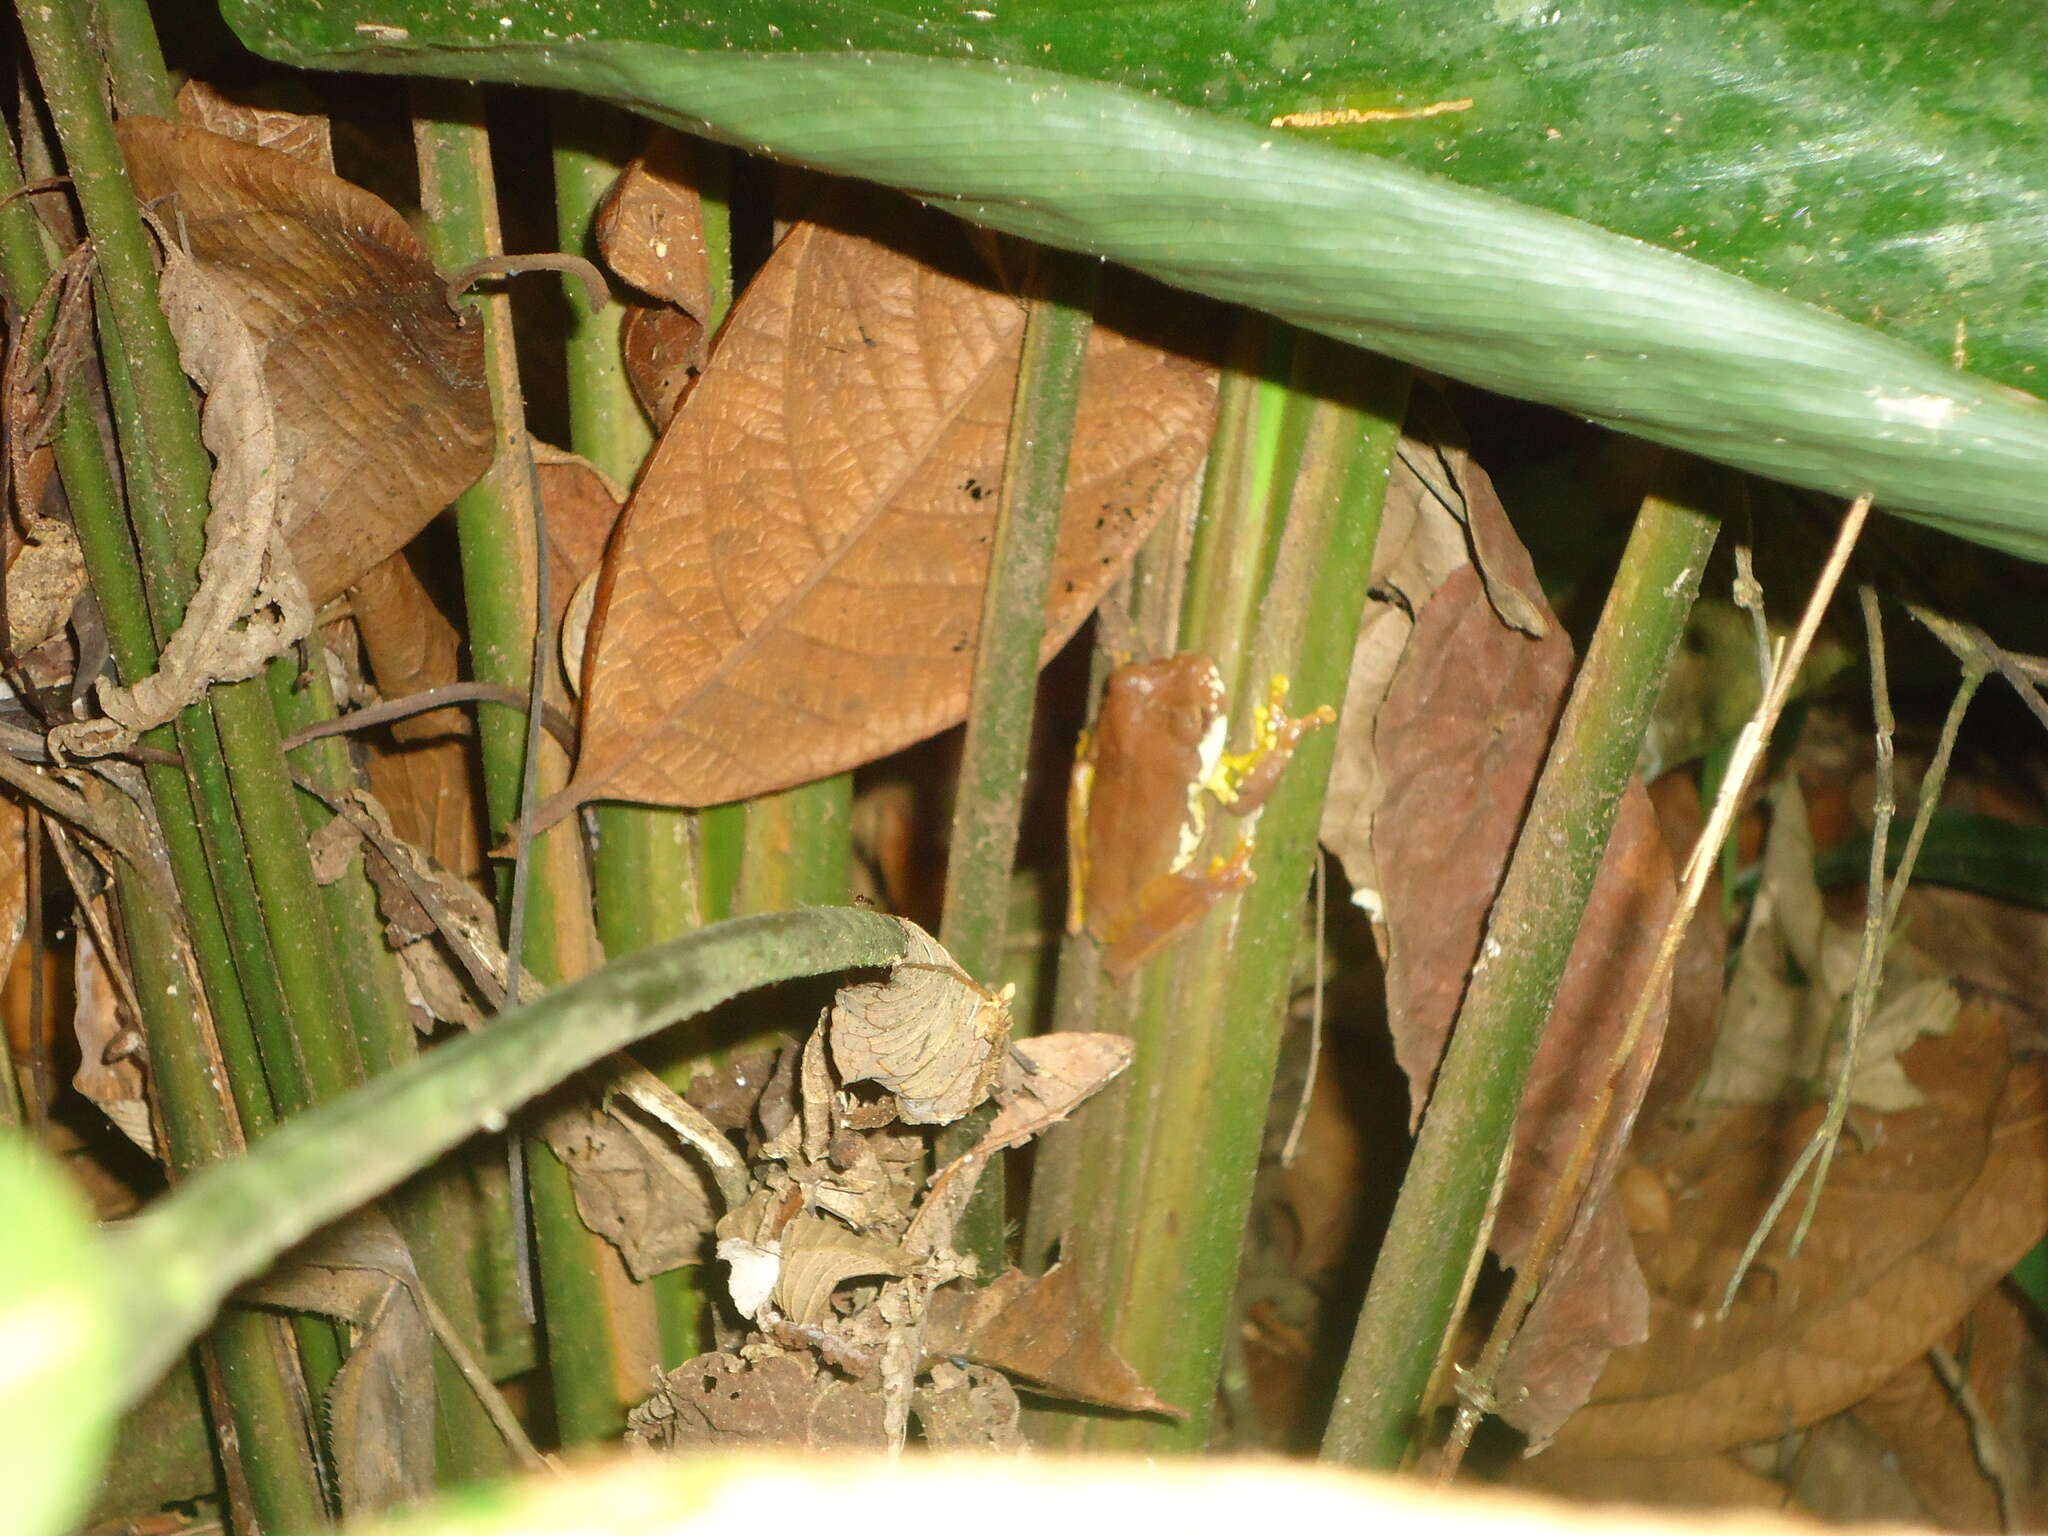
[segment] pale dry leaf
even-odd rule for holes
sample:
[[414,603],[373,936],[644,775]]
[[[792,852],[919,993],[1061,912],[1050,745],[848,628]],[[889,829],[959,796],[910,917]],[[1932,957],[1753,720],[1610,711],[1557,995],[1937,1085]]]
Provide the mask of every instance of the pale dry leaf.
[[[1863,943],[1861,931],[1828,918],[1814,873],[1814,843],[1799,782],[1788,773],[1771,792],[1772,822],[1747,932],[1726,992],[1714,1048],[1697,1096],[1710,1103],[1770,1103],[1801,1096],[1835,1076],[1843,1047],[1842,1037]],[[1855,1107],[1888,1113],[1916,1107],[1921,1100],[1897,1059],[1921,1035],[1944,1035],[1954,1024],[1961,1003],[1952,985],[1896,937],[1887,952],[1877,1002],[1865,1027],[1849,1098]]]
[[996,1093],[998,1111],[972,1155],[984,1157],[1024,1143],[1065,1118],[1130,1066],[1136,1047],[1129,1037],[1105,1033],[1058,1031],[1012,1044]]
[[308,114],[238,99],[199,79],[191,78],[180,87],[175,100],[180,120],[191,127],[291,156],[327,173],[334,170],[331,121],[325,114]]
[[62,634],[78,598],[86,590],[87,580],[82,551],[70,527],[52,518],[37,518],[9,561],[5,575],[8,639],[11,652],[19,657]]
[[175,247],[168,247],[158,289],[184,370],[202,390],[201,437],[214,459],[197,585],[176,630],[160,650],[155,673],[122,686],[101,678],[95,697],[118,731],[99,721],[65,724],[51,732],[53,745],[79,756],[115,750],[191,705],[215,681],[241,681],[254,675],[313,628],[313,607],[286,548],[279,491],[288,480],[275,408],[264,374],[258,344],[225,283]]
[[699,151],[694,140],[666,128],[654,130],[646,150],[629,162],[610,189],[594,218],[594,236],[601,257],[618,276],[648,295],[665,301],[700,323],[708,316],[712,302],[710,267],[698,187]]
[[933,1367],[927,1384],[918,1388],[912,1404],[926,1448],[934,1451],[1015,1454],[1026,1448],[1020,1425],[1021,1409],[1014,1388],[1002,1373],[971,1364],[963,1367],[944,1360]]
[[[956,225],[892,203],[874,213],[916,256],[871,237],[805,224],[790,232],[733,310],[711,364],[653,453],[608,558],[590,643],[583,748],[571,786],[546,806],[544,820],[592,798],[703,805],[764,793],[866,762],[956,723],[965,714],[1025,313],[1016,299],[981,285]],[[1193,485],[1215,406],[1212,370],[1116,330],[1114,281],[1088,350],[1041,659],[1050,658],[1094,606],[1159,515]]]
[[197,266],[222,283],[260,350],[264,381],[278,416],[285,528],[299,571],[315,603],[323,603],[406,542],[489,465],[493,444],[480,325],[449,308],[437,273],[405,220],[378,198],[290,156],[186,126],[129,116],[117,126],[135,184]]
[[799,1325],[822,1326],[832,1315],[832,1296],[840,1285],[856,1277],[905,1276],[916,1266],[913,1257],[895,1244],[848,1231],[835,1220],[801,1214],[785,1225],[780,1238],[781,1262],[773,1296],[780,1313]]
[[1003,1059],[1011,1024],[1006,999],[981,988],[959,971],[943,948],[920,928],[905,922],[910,944],[903,959],[893,965],[887,981],[855,984],[839,990],[830,1014],[829,1033],[833,1062],[844,1082],[875,1081],[893,1097],[896,1117],[909,1124],[947,1124],[986,1099]]
[[622,1115],[583,1105],[550,1113],[541,1123],[541,1132],[567,1172],[583,1225],[616,1246],[629,1273],[638,1281],[703,1260],[714,1219],[713,1194],[701,1166],[671,1140]]
[[1864,1119],[1863,1136],[1844,1139],[1804,1247],[1796,1258],[1786,1253],[1793,1221],[1781,1220],[1725,1319],[1716,1315],[1721,1290],[1784,1170],[1810,1139],[1821,1105],[1788,1119],[1770,1106],[1732,1106],[1640,1149],[1639,1161],[1664,1184],[1679,1218],[1665,1232],[1638,1231],[1637,1249],[1653,1298],[1648,1341],[1613,1355],[1592,1400],[1558,1434],[1560,1448],[1606,1457],[1701,1455],[1798,1429],[1855,1404],[1947,1333],[2048,1229],[2048,1072],[2037,1059],[2013,1063],[2005,1028],[1994,1009],[1970,1003],[1950,1036],[1922,1038],[1903,1058],[1926,1103],[1918,1109]]
[[[80,924],[75,935],[73,1028],[79,1051],[79,1062],[71,1084],[146,1155],[156,1156],[144,1069],[136,1053],[141,1038],[123,1016],[119,992],[92,937],[93,925]],[[95,900],[104,912],[104,897]]]

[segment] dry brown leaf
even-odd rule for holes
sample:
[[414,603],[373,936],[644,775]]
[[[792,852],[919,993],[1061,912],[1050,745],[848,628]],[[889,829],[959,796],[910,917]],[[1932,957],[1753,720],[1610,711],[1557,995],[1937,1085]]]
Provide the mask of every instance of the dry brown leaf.
[[929,1354],[956,1356],[990,1366],[1047,1395],[1132,1412],[1157,1413],[1181,1420],[1185,1411],[1162,1401],[1111,1345],[1081,1293],[1072,1266],[1060,1264],[1035,1279],[1014,1268],[978,1290],[948,1288],[933,1294],[925,1342]]
[[371,789],[389,811],[396,836],[426,852],[438,865],[475,887],[483,880],[486,862],[483,810],[478,788],[477,747],[464,736],[447,736],[371,752],[367,769]]
[[875,1081],[892,1096],[895,1117],[911,1124],[949,1124],[986,1099],[1003,1061],[1011,1024],[1006,997],[986,991],[958,970],[945,950],[920,929],[906,922],[910,948],[885,981],[850,985],[839,990],[830,1014],[829,1035],[834,1066],[845,1083]]
[[[1854,1407],[1854,1417],[1880,1441],[1921,1504],[1921,1518],[1943,1529],[1987,1532],[2001,1529],[1998,1489],[1979,1461],[1969,1418],[1928,1355],[1915,1359]],[[2029,1321],[2021,1303],[1996,1288],[1982,1298],[1955,1336],[1944,1341],[1955,1360],[1966,1363],[1965,1380],[1995,1442],[2026,1435],[2032,1426],[2005,1424],[2006,1388],[2029,1341]],[[2022,1528],[2038,1528],[2038,1511],[2022,1511]]]
[[1702,1455],[1806,1426],[1858,1402],[1943,1336],[2048,1228],[2048,1067],[2036,1060],[2012,1065],[2006,1030],[1992,1009],[1968,1004],[1951,1036],[1921,1039],[1903,1058],[1925,1107],[1864,1120],[1865,1140],[1846,1139],[1835,1161],[1805,1247],[1795,1259],[1785,1254],[1792,1220],[1781,1221],[1725,1321],[1715,1316],[1720,1290],[1785,1169],[1810,1138],[1821,1107],[1781,1121],[1767,1107],[1741,1106],[1643,1149],[1639,1160],[1663,1182],[1680,1217],[1665,1233],[1638,1232],[1637,1250],[1653,1296],[1649,1339],[1612,1357],[1593,1398],[1557,1436],[1560,1449],[1606,1457]]
[[998,1113],[971,1155],[983,1157],[1023,1144],[1066,1117],[1131,1065],[1136,1047],[1130,1038],[1106,1033],[1058,1031],[1013,1044],[997,1089]]
[[[146,1090],[146,1074],[137,1056],[140,1037],[122,1015],[118,990],[92,937],[92,927],[81,923],[75,935],[73,1027],[79,1049],[79,1064],[72,1079],[73,1086],[146,1154],[155,1155],[153,1132]],[[104,897],[95,901],[104,910]]]
[[763,1351],[744,1357],[719,1352],[686,1361],[665,1378],[655,1394],[629,1414],[626,1438],[628,1445],[666,1452],[776,1445],[809,1450],[880,1451],[889,1445],[881,1394],[831,1374],[808,1355]]
[[175,100],[180,120],[189,126],[290,156],[331,174],[334,168],[331,122],[326,115],[302,113],[240,100],[195,77],[180,87]]
[[[707,371],[653,453],[607,562],[586,664],[585,739],[575,778],[546,814],[599,797],[698,806],[764,793],[868,761],[956,723],[965,713],[1024,315],[1016,299],[980,285],[956,225],[890,204],[891,236],[911,244],[923,259],[867,237],[805,224],[791,231],[735,308]],[[1159,514],[1192,484],[1214,412],[1211,370],[1116,331],[1113,323],[1097,325],[1090,343],[1041,658],[1051,656],[1093,607]]]
[[294,558],[315,603],[326,601],[403,544],[486,468],[493,448],[480,327],[451,311],[432,263],[404,220],[376,197],[289,156],[181,125],[131,116],[118,127],[137,190],[187,246],[195,263],[222,283],[261,349],[264,382],[277,411],[285,477],[283,515]]
[[[1488,919],[1568,690],[1573,663],[1570,643],[1553,624],[1539,640],[1504,624],[1473,566],[1451,573],[1421,612],[1373,731],[1383,796],[1373,820],[1373,853],[1384,911],[1389,1023],[1418,1116],[1480,952]],[[1518,1111],[1510,1174],[1492,1234],[1492,1248],[1509,1266],[1521,1263],[1647,978],[1661,926],[1675,899],[1675,874],[1646,793],[1634,782],[1626,793]],[[1505,1365],[1500,1394],[1503,1416],[1540,1443],[1584,1400],[1609,1349],[1642,1338],[1648,1301],[1623,1228],[1604,1196],[1655,1062],[1666,1007],[1659,1000],[1617,1088],[1580,1216]],[[1498,587],[1526,578],[1527,558],[1504,528],[1494,537]]]
[[613,1244],[633,1279],[642,1281],[678,1267],[703,1261],[714,1218],[713,1192],[699,1164],[670,1139],[633,1120],[629,1114],[582,1107],[548,1115],[543,1133],[568,1173],[577,1208],[584,1225]]
[[1427,423],[1411,423],[1410,434],[1441,433],[1442,443],[1426,435],[1404,435],[1389,481],[1374,556],[1372,587],[1353,652],[1319,838],[1342,862],[1357,904],[1376,920],[1381,910],[1371,830],[1385,790],[1372,734],[1418,616],[1451,574],[1474,564],[1474,547],[1485,546],[1491,561],[1484,579],[1501,622],[1520,628],[1499,605],[1505,600],[1514,614],[1542,619],[1541,590],[1486,473],[1465,451],[1446,412],[1434,409]]
[[636,306],[629,309],[621,328],[621,348],[628,380],[636,398],[658,433],[664,431],[701,373],[708,353],[708,338],[703,326],[691,316],[670,306]]
[[[378,691],[387,699],[402,698],[459,680],[461,672],[462,635],[423,582],[410,557],[401,550],[362,573],[353,585],[350,604],[369,669]],[[457,705],[395,721],[389,729],[398,742],[412,742],[472,733],[469,714]]]
[[695,142],[670,129],[656,129],[647,148],[621,172],[595,216],[594,235],[601,257],[621,278],[651,296],[667,302],[701,323],[711,310],[711,280],[698,186],[698,159]]

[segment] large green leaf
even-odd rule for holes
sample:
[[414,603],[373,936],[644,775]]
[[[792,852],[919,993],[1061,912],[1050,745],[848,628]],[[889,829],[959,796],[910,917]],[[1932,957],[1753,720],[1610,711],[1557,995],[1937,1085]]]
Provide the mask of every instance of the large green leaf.
[[[562,85],[753,148],[901,186],[991,226],[1114,258],[1180,284],[1487,386],[1815,489],[1875,493],[1885,505],[2003,549],[2048,556],[2048,411],[1921,350],[1722,270],[1375,156],[1246,122],[1272,109],[1414,98],[1512,74],[1537,13],[1498,4],[1464,53],[1462,76],[1444,56],[1406,64],[1421,88],[1369,87],[1348,38],[1374,36],[1375,50],[1395,58],[1414,28],[1396,24],[1394,4],[1293,7],[1285,25],[1209,4],[1057,6],[1043,0],[993,13],[755,1],[716,12],[641,0],[534,0],[487,9],[446,0],[230,0],[226,13],[251,46],[296,63]],[[1721,119],[1696,128],[1716,151],[1688,169],[1664,141],[1690,142],[1666,104],[1687,101],[1691,83],[1609,100],[1570,51],[1526,53],[1532,80],[1467,129],[1475,159],[1513,160],[1503,148],[1518,132],[1526,143],[1519,191],[1585,205],[1565,194],[1602,178],[1541,169],[1547,122],[1565,139],[1610,108],[1639,142],[1609,132],[1604,193],[1616,219],[1650,185],[1748,166],[1771,197],[1745,237],[1720,240],[1716,257],[1812,295],[1892,316],[1898,309],[1871,272],[1815,255],[1881,239],[1869,226],[1835,230],[1880,187],[1870,205],[1907,203],[1896,168],[1860,186],[1814,107],[1773,120],[1793,137],[1735,155]],[[1773,34],[1747,6],[1741,25],[1779,37],[1777,74],[1724,39],[1717,8],[1634,7],[1610,38],[1623,44],[1656,18],[1689,68],[1704,49],[1760,99],[1852,101],[1868,74],[1873,118],[1913,83],[1898,64],[1889,74],[1844,42],[1835,72],[1814,71],[1785,41],[1790,31]],[[1965,314],[1984,239],[1934,239],[1899,213],[1873,212],[1895,264],[1907,248],[1956,268],[1915,325],[1923,340]],[[1998,315],[1970,315],[1976,345],[2003,336],[2009,368],[2022,368],[2030,291],[2009,297]],[[1993,218],[1944,194],[1969,227],[2032,230],[2026,188],[2008,184]],[[1991,165],[2026,136],[2025,100],[1996,131],[1971,118],[1975,163]],[[1987,7],[1957,3],[1986,59],[2023,56],[2008,17],[1994,55]],[[1409,124],[1414,154],[1462,164],[1453,140],[1434,143],[1463,112]],[[1732,202],[1718,191],[1700,192],[1681,239],[1707,239]],[[1827,195],[1802,201],[1790,160],[1841,167]],[[1058,74],[989,55],[1061,63],[1072,70],[1178,93],[1201,111],[1119,84]],[[1892,55],[1910,51],[1916,71],[1957,48],[1910,49],[1912,27],[1888,11]],[[1922,146],[1928,189],[1943,159],[1938,143]],[[2020,68],[1986,75],[2025,99]],[[1903,131],[1877,158],[1911,159]],[[1552,117],[1554,103],[1578,97],[1577,115]]]

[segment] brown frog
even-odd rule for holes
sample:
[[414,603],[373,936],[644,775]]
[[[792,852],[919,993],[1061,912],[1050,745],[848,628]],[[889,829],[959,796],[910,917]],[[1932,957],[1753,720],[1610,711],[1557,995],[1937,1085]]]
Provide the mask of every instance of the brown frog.
[[1205,914],[1223,896],[1251,884],[1252,839],[1240,836],[1231,854],[1195,868],[1209,830],[1211,801],[1238,816],[1250,815],[1268,798],[1303,734],[1336,718],[1328,705],[1294,719],[1285,710],[1286,678],[1276,677],[1256,720],[1253,750],[1236,756],[1224,753],[1228,703],[1219,670],[1210,657],[1183,652],[1157,661],[1125,664],[1111,673],[1096,723],[1084,734],[1073,771],[1068,808],[1070,871],[1068,930],[1086,931],[1104,946],[1104,969],[1120,980]]

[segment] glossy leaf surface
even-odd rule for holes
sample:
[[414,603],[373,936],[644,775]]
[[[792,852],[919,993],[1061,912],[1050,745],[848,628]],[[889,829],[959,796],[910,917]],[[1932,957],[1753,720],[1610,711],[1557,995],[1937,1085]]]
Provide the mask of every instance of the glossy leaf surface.
[[[1993,252],[1990,230],[2033,226],[2036,195],[2001,171],[2035,113],[2015,34],[2042,25],[1967,2],[1926,20],[1914,8],[1650,7],[1526,16],[1512,4],[1451,26],[1435,7],[1290,5],[1267,21],[1219,5],[1023,5],[996,13],[898,7],[844,11],[764,3],[708,10],[552,0],[515,9],[411,0],[379,5],[233,0],[227,14],[254,47],[296,63],[497,79],[582,89],[696,130],[824,168],[906,186],[971,218],[1051,243],[1087,250],[1382,352],[1792,482],[1843,494],[1861,490],[1963,535],[2037,556],[2048,552],[2040,484],[2048,462],[2048,411],[1955,370],[1946,353],[1959,318],[1979,356],[2004,347],[2010,375],[2023,367],[2032,298],[1917,270],[1856,297],[1857,247],[1928,253],[2027,287],[2026,263]],[[1786,292],[1319,138],[1388,131],[1373,147],[1683,244]],[[1472,108],[1334,131],[1273,128],[1271,117],[1298,110],[1442,107],[1470,98]],[[1998,206],[1917,222],[1895,209],[1945,202],[1952,168],[1976,197],[2004,185]],[[1786,293],[1898,325],[1920,345],[1889,341]],[[1733,121],[1693,163],[1670,151]],[[1926,123],[1932,138],[1888,137],[1884,123]],[[1442,22],[1462,51],[1415,43]],[[1753,205],[1752,229],[1707,237]],[[1578,135],[1580,168],[1549,158]],[[1756,100],[1788,103],[1783,120],[1760,117]],[[1809,160],[1826,196],[1791,174]],[[1685,92],[1709,92],[1687,126]],[[1130,87],[1170,90],[1197,111]],[[1834,281],[1822,254],[1845,250]],[[1479,153],[1493,122],[1500,152]]]

